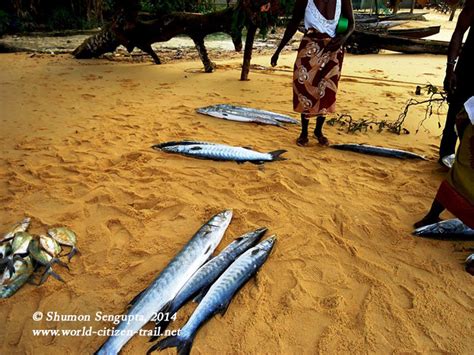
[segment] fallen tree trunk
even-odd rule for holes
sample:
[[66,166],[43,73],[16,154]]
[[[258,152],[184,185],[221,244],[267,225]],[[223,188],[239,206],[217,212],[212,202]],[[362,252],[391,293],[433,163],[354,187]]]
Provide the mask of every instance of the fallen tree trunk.
[[108,24],[99,32],[88,38],[78,47],[71,54],[77,59],[87,59],[96,58],[106,53],[115,51],[116,48],[121,44],[119,40],[111,28],[111,24]]
[[203,15],[199,14],[178,12],[164,15],[151,17],[140,13],[134,22],[128,22],[123,19],[121,14],[116,15],[115,19],[100,32],[84,41],[73,53],[74,57],[83,59],[97,57],[107,52],[113,52],[120,45],[124,45],[130,53],[136,47],[147,53],[152,57],[156,64],[160,64],[160,59],[150,46],[154,43],[167,41],[179,35],[188,35],[194,42],[204,66],[206,72],[212,72],[215,66],[209,59],[203,38],[210,33],[223,32],[231,35],[236,51],[240,51],[242,46],[241,31],[232,31],[232,19],[235,8],[227,8],[227,9]]

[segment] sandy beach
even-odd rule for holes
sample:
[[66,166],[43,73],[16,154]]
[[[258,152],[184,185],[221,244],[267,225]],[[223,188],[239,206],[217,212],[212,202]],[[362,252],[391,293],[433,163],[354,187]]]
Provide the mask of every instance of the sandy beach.
[[[51,279],[40,287],[26,285],[10,299],[0,300],[0,354],[79,354],[92,353],[107,339],[103,337],[33,336],[33,329],[112,328],[111,322],[94,321],[95,313],[122,315],[129,301],[150,283],[209,216],[231,207],[235,216],[218,250],[243,233],[264,225],[279,238],[276,247],[259,274],[238,293],[224,317],[218,315],[200,330],[194,342],[193,354],[433,353],[469,354],[474,347],[474,285],[472,276],[464,271],[463,262],[474,243],[419,239],[411,236],[412,224],[424,215],[446,173],[436,162],[444,115],[434,115],[415,133],[424,116],[424,107],[411,108],[406,122],[407,136],[371,130],[350,135],[340,125],[325,127],[331,143],[365,143],[403,149],[428,156],[428,161],[405,161],[360,155],[319,146],[313,138],[306,149],[294,145],[300,127],[281,128],[225,121],[197,114],[195,108],[220,103],[243,105],[292,115],[291,78],[295,52],[284,53],[276,70],[251,70],[249,82],[239,82],[241,58],[214,59],[218,66],[215,73],[203,74],[200,61],[168,62],[162,65],[94,60],[76,60],[67,55],[0,54],[0,149],[0,231],[26,216],[32,217],[32,233],[39,233],[49,226],[67,225],[77,233],[80,254],[72,259],[69,271],[58,268],[66,283]],[[418,85],[442,85],[446,60],[445,56],[385,54],[346,57],[338,97],[338,112],[361,118],[396,120]],[[251,147],[262,152],[286,148],[286,161],[269,163],[262,166],[198,160],[151,150],[152,144],[184,139],[209,141]],[[92,316],[92,320],[75,322],[33,321],[31,316],[36,312]],[[145,337],[135,336],[124,348],[123,354],[144,354],[150,345]],[[183,324],[195,306],[190,304],[178,313],[176,327]],[[253,57],[253,64],[269,67],[270,55]]]

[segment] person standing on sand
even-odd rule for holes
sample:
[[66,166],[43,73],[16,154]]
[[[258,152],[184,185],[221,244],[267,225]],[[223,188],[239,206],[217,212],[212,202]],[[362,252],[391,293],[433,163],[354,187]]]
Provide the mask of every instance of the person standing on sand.
[[[341,71],[344,54],[343,45],[354,29],[354,18],[351,0],[296,0],[292,17],[286,29],[283,37],[276,51],[271,59],[271,65],[276,66],[281,51],[297,31],[300,22],[304,19],[305,33],[300,45],[294,67],[293,84],[293,105],[294,111],[301,113],[302,131],[296,142],[300,147],[308,144],[308,126],[310,117],[317,117],[314,134],[321,145],[329,145],[328,139],[323,135],[322,130],[326,114],[335,112],[336,94]],[[347,20],[347,29],[342,33],[336,33],[336,28],[341,17]]]
[[[448,50],[446,74],[444,81],[444,88],[448,95],[449,107],[439,151],[439,162],[442,163],[442,158],[450,155],[455,152],[457,137],[454,127],[455,127],[456,116],[461,109],[464,102],[474,94],[474,25],[474,0],[466,0],[465,5],[459,16],[456,27],[451,39]],[[464,35],[469,28],[469,34],[463,47],[462,42]]]
[[441,184],[428,214],[414,225],[417,228],[427,225],[439,222],[441,214],[446,208],[470,228],[474,228],[474,95],[464,105],[464,109],[457,115],[456,126],[461,142],[456,154],[455,161],[446,179]]

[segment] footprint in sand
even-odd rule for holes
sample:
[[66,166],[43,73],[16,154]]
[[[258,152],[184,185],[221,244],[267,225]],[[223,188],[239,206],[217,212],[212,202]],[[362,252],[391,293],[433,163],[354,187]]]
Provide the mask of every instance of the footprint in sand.
[[123,226],[122,222],[118,219],[112,219],[108,220],[106,225],[112,235],[112,242],[118,246],[121,246],[129,243],[132,238],[131,234],[126,227]]
[[87,100],[95,98],[97,96],[90,94],[82,94],[81,96],[85,99]]

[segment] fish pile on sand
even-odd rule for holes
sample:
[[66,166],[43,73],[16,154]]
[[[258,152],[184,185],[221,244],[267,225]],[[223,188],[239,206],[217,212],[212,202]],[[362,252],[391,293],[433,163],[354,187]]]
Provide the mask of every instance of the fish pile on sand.
[[52,270],[52,265],[57,264],[69,269],[68,265],[59,259],[63,248],[60,246],[66,246],[72,248],[68,256],[68,262],[72,258],[77,251],[76,245],[77,239],[75,233],[71,230],[65,227],[50,228],[46,235],[33,236],[27,232],[31,221],[29,217],[25,219],[11,227],[9,231],[0,238],[0,274],[2,275],[0,281],[0,298],[8,298],[14,294],[28,281],[33,282],[32,279],[35,271],[39,271],[44,268],[44,270],[37,285],[43,284],[50,275],[60,281],[65,282],[60,276]]
[[215,215],[197,231],[191,239],[171,261],[151,284],[131,301],[126,320],[122,321],[115,329],[118,335],[110,336],[96,354],[118,354],[123,347],[148,321],[155,321],[156,325],[151,341],[157,339],[167,327],[179,309],[191,299],[199,303],[187,322],[177,333],[178,335],[165,338],[151,347],[148,352],[177,346],[179,354],[188,354],[198,330],[217,313],[224,314],[234,296],[266,261],[277,238],[272,236],[258,243],[268,228],[261,228],[247,233],[236,239],[219,254],[209,260],[209,258],[219,244],[232,218],[232,210],[227,210]]

